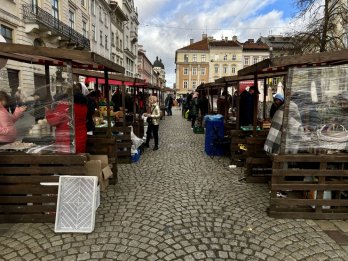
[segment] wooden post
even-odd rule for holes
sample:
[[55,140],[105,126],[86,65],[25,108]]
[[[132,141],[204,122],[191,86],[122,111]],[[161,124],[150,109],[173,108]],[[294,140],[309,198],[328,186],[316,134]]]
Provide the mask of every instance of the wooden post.
[[255,91],[253,99],[254,104],[253,109],[253,132],[254,138],[256,135],[257,125],[258,107],[259,94],[257,93],[258,91],[258,81],[257,74],[254,74],[254,85]]
[[210,88],[211,94],[210,96],[211,100],[211,109],[212,115],[214,113],[213,100],[213,93],[212,95],[213,91],[212,93],[212,88]]
[[110,94],[109,81],[108,70],[106,69],[104,69],[104,80],[105,78],[104,91],[106,100],[107,110],[107,124],[108,122],[107,132],[106,134],[108,138],[110,138],[112,137],[111,126],[111,121],[110,104]]
[[285,77],[284,75],[284,87],[285,91],[284,104],[284,108],[282,125],[281,132],[282,133],[281,140],[280,153],[281,155],[285,154],[286,136],[287,135],[288,119],[290,106],[291,92],[290,88],[288,88],[286,87],[288,78],[287,74]]
[[264,100],[263,105],[263,120],[267,119],[266,118],[266,110],[267,108],[266,95],[268,93],[267,82],[267,78],[264,78],[264,95],[263,99],[264,97],[263,102]]
[[69,102],[69,116],[71,117],[70,122],[74,123],[68,125],[72,126],[74,127],[70,127],[70,134],[69,132],[70,138],[70,151],[71,153],[75,153],[76,152],[75,139],[75,125],[74,108],[74,104],[73,85],[73,74],[72,61],[68,60],[66,61],[67,71],[67,78],[68,88],[67,93],[68,91],[68,97],[71,98],[71,102]]
[[226,82],[224,87],[225,97],[225,107],[224,118],[226,123],[228,117],[226,116],[228,116],[229,104],[227,99],[228,95],[228,83]]
[[126,90],[125,85],[123,80],[122,83],[122,103],[123,119],[123,128],[127,127],[126,126],[125,117],[126,112],[125,114],[125,94]]
[[50,85],[50,71],[48,62],[45,62],[45,76],[46,92],[46,97],[45,99],[49,102],[53,101],[52,100],[51,90]]
[[236,129],[239,130],[240,130],[240,83],[238,80],[237,85],[237,104],[236,125]]

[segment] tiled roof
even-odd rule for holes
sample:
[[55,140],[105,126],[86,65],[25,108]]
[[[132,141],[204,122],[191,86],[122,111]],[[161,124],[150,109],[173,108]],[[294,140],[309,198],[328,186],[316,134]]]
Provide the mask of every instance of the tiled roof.
[[216,47],[241,47],[239,43],[237,41],[229,40],[225,41],[227,40],[222,40],[220,41],[212,41],[208,44],[211,46]]
[[203,39],[203,40],[196,42],[190,45],[184,47],[178,50],[209,50],[208,41],[208,39]]
[[267,51],[269,50],[269,46],[266,44],[261,42],[257,43],[252,42],[248,41],[243,44],[243,49],[246,50],[263,50]]

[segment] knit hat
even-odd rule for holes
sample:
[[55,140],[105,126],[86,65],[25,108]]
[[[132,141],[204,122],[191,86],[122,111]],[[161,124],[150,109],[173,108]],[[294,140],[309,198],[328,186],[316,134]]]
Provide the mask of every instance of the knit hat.
[[274,95],[274,99],[277,99],[281,101],[282,102],[284,102],[284,96],[282,94],[278,93]]

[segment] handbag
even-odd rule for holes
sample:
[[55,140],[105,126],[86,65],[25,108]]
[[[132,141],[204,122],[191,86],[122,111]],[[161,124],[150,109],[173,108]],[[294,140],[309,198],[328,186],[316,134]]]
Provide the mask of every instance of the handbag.
[[[146,120],[149,125],[152,124],[153,124],[153,119],[150,115],[149,118],[148,116]],[[154,107],[151,112],[151,116],[153,112],[155,108],[155,107]]]
[[317,134],[319,142],[321,148],[335,150],[345,150],[347,146],[348,138],[348,133],[344,126],[343,125],[329,124],[330,125],[325,125],[317,131]]

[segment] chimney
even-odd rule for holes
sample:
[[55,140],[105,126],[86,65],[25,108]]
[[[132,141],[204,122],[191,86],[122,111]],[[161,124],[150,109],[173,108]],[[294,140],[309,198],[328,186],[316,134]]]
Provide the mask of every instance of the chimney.
[[194,42],[194,39],[190,39],[190,44],[191,46]]
[[228,40],[228,37],[225,37],[225,42],[229,41]]
[[232,38],[233,41],[237,41],[237,36],[234,35]]
[[203,33],[202,36],[202,40],[207,39],[208,38],[206,33]]
[[254,39],[248,39],[249,44],[250,43],[254,43]]

